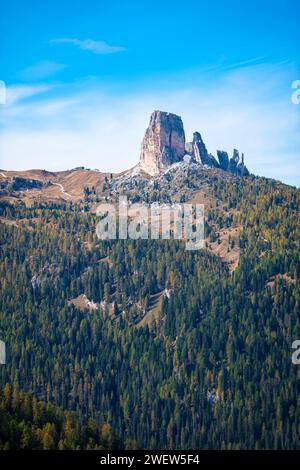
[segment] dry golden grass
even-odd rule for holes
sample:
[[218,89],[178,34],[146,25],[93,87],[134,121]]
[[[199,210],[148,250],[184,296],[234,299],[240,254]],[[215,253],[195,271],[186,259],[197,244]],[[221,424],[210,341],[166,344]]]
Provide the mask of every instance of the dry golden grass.
[[85,295],[86,294],[82,294],[77,297],[68,301],[68,305],[73,305],[77,308],[83,310],[87,309],[90,310],[94,310],[99,307],[93,302],[92,302],[89,304],[86,303],[89,302],[89,301]]
[[267,282],[267,286],[271,288],[274,286],[276,278],[277,279],[282,279],[288,283],[295,284],[296,282],[296,280],[292,278],[289,274],[286,273],[282,274],[280,273],[275,276],[272,276],[270,280],[270,281]]
[[143,327],[147,325],[148,325],[149,327],[153,320],[156,320],[161,312],[163,299],[164,291],[160,292],[160,293],[150,296],[150,306],[147,312],[144,316],[136,325],[138,327]]
[[[212,243],[208,242],[208,246],[209,250],[219,257],[222,261],[228,265],[230,271],[233,272],[237,268],[239,260],[240,254],[240,249],[238,245],[238,236],[243,227],[239,226],[240,227],[227,228],[218,232],[220,240]],[[230,248],[229,237],[236,242],[233,248]]]
[[[18,177],[36,180],[43,182],[46,186],[40,189],[31,189],[26,191],[22,191],[19,193],[20,199],[25,202],[26,206],[31,206],[33,202],[37,200],[43,202],[52,201],[56,201],[60,199],[67,200],[78,201],[84,197],[84,188],[87,187],[91,188],[93,187],[101,192],[105,176],[110,177],[110,174],[100,172],[93,170],[72,170],[57,172],[48,172],[43,170],[31,169],[33,170],[19,171],[2,171],[6,178]],[[4,179],[3,175],[0,174],[0,178]],[[61,185],[65,191],[62,191]]]

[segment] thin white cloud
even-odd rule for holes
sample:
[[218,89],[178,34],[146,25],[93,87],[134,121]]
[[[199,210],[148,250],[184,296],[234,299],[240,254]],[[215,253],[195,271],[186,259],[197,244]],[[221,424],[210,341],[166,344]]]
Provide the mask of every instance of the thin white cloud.
[[66,67],[67,65],[51,61],[45,60],[44,61],[40,61],[22,70],[19,75],[23,80],[29,80],[33,81],[36,80],[40,80],[51,77]]
[[49,91],[53,86],[44,84],[28,85],[23,85],[12,85],[6,87],[6,104],[4,109],[3,107],[3,111],[5,111],[7,107],[11,107],[11,106],[16,104],[23,100]]
[[98,41],[91,39],[87,39],[83,40],[76,38],[57,38],[59,39],[54,39],[49,42],[54,43],[59,43],[57,44],[66,43],[72,44],[83,50],[87,50],[96,54],[111,54],[123,51],[126,49],[121,46],[112,46],[103,41]]
[[228,65],[223,64],[222,66],[223,70],[227,70],[234,69],[251,66],[253,65],[262,64],[266,58],[265,56],[258,56],[253,58],[242,61],[226,64]]

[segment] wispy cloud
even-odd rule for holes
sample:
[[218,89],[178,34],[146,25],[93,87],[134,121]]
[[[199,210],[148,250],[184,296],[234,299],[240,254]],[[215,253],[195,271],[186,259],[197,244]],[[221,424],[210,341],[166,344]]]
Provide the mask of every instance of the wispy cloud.
[[4,109],[10,108],[11,106],[15,105],[21,101],[49,91],[49,90],[53,88],[51,85],[41,84],[37,84],[35,85],[12,85],[7,87],[6,92],[6,105]]
[[20,78],[24,80],[28,80],[32,81],[37,80],[41,80],[52,76],[58,72],[66,67],[67,65],[51,61],[45,60],[44,61],[40,61],[22,70],[19,74]]
[[103,41],[98,41],[91,39],[87,39],[83,40],[76,38],[57,38],[59,39],[54,39],[49,42],[54,43],[60,44],[64,43],[68,43],[74,45],[83,50],[86,50],[96,54],[111,54],[123,51],[126,49],[121,46],[112,46]]
[[266,59],[266,57],[264,56],[258,56],[256,57],[241,61],[227,64],[222,64],[222,66],[223,70],[238,69],[238,68],[247,67],[254,65],[256,65],[263,64]]

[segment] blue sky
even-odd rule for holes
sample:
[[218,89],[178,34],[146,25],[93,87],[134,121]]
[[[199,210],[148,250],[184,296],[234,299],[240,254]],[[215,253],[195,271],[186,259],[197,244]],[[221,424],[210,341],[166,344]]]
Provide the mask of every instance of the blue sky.
[[300,107],[291,103],[291,83],[300,78],[299,30],[300,4],[297,0],[194,1],[160,0],[145,1],[57,0],[41,2],[12,0],[1,5],[0,28],[0,78],[7,84],[7,104],[0,107],[0,169],[39,167],[55,170],[81,165],[107,171],[124,170],[138,161],[140,143],[152,109],[161,109],[182,115],[188,139],[194,130],[199,130],[212,154],[220,147],[231,153],[234,146],[245,152],[247,166],[255,173],[280,179],[290,184],[300,185],[299,144]]

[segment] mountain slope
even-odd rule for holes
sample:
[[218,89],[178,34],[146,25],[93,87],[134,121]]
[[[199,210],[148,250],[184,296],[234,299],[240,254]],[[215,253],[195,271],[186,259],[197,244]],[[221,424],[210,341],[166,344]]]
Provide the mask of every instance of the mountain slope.
[[[166,449],[171,448],[274,448],[299,449],[299,370],[291,361],[291,344],[299,335],[299,273],[300,191],[275,181],[250,176],[243,178],[209,169],[194,170],[181,164],[156,179],[158,186],[142,173],[131,185],[128,175],[106,179],[105,197],[116,200],[117,194],[128,190],[131,199],[153,200],[201,198],[207,201],[206,243],[222,245],[225,231],[230,233],[229,251],[239,249],[239,261],[232,274],[220,257],[206,249],[189,253],[180,241],[145,240],[100,242],[95,235],[96,215],[87,209],[95,203],[93,194],[88,194],[86,200],[77,204],[69,202],[35,204],[28,208],[21,202],[12,205],[5,201],[0,202],[1,217],[12,224],[0,223],[1,242],[0,259],[1,288],[0,305],[1,339],[7,343],[7,364],[0,369],[1,382],[14,384],[48,402],[54,402],[66,410],[73,410],[78,420],[91,416],[100,423],[107,423],[121,435],[136,442],[139,447]],[[97,309],[74,306],[70,301],[82,295],[98,305]],[[141,322],[153,308],[157,308],[152,321]],[[164,291],[168,293],[154,306],[154,300]],[[240,227],[234,237],[232,231]]]

